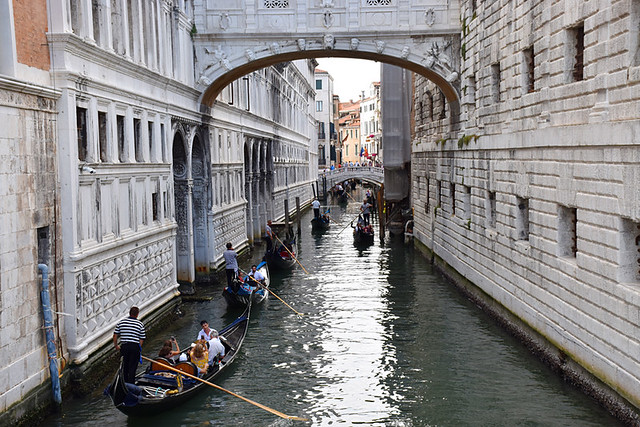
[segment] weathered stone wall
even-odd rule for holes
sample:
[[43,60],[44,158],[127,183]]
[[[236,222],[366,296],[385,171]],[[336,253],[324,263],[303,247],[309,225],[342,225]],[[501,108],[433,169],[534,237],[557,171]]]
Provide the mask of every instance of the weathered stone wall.
[[[412,170],[416,237],[450,266],[636,407],[640,407],[640,342],[640,155],[638,109],[640,103],[638,58],[638,1],[545,1],[504,0],[492,2],[463,2],[462,63],[461,86],[462,100],[460,132],[452,132],[448,105],[443,113],[438,88],[421,78],[416,79],[415,109],[417,113]],[[576,75],[576,39],[584,28],[584,69]]]
[[[30,392],[49,378],[48,362],[40,293],[41,285],[37,264],[46,263],[50,270],[51,301],[54,311],[61,310],[62,306],[57,293],[55,268],[59,260],[55,253],[57,236],[56,223],[57,184],[56,177],[56,129],[55,92],[46,88],[0,77],[0,115],[2,122],[0,133],[0,239],[0,347],[6,361],[0,369],[0,412],[4,412],[20,400],[28,398]],[[57,337],[60,329],[54,331]]]

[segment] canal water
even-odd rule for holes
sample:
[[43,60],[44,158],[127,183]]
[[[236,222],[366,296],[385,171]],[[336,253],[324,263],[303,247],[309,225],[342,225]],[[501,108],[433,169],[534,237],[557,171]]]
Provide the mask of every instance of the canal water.
[[[104,383],[91,395],[65,402],[63,412],[46,420],[46,426],[283,426],[287,425],[458,426],[611,426],[621,425],[589,398],[566,384],[434,271],[419,252],[399,239],[381,243],[377,234],[375,244],[367,248],[355,248],[349,222],[357,216],[359,204],[352,200],[347,206],[330,206],[335,223],[323,235],[311,233],[309,211],[302,217],[298,256],[308,275],[300,265],[288,272],[272,272],[271,286],[275,294],[303,315],[299,315],[274,297],[252,310],[250,330],[237,359],[224,376],[216,379],[217,385],[286,414],[308,418],[308,422],[287,421],[227,393],[208,388],[179,408],[144,419],[126,418],[101,393]],[[201,318],[217,329],[232,321],[240,311],[227,309],[219,284],[198,288],[199,295],[211,295],[211,301],[182,303],[183,316],[165,330],[145,342],[143,352],[150,356],[157,354],[163,340],[174,334],[183,347],[196,337]],[[262,258],[259,248],[250,256],[254,261]]]

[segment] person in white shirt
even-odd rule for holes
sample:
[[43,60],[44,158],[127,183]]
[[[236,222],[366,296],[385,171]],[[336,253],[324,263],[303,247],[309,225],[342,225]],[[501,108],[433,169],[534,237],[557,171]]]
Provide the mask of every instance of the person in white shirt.
[[265,281],[265,277],[261,272],[257,270],[257,266],[256,265],[252,265],[251,271],[248,275],[253,278],[257,281],[264,285]]
[[200,331],[197,336],[196,341],[203,339],[206,341],[208,341],[212,338],[211,334],[214,330],[210,328],[208,323],[206,320],[202,320],[200,323],[202,327]]
[[316,199],[314,199],[312,203],[312,207],[314,212],[314,216],[315,218],[319,218],[320,216],[320,202]]
[[223,358],[225,354],[225,348],[220,339],[217,330],[211,330],[211,339],[207,342],[209,342],[209,348],[208,359],[209,365],[213,366],[217,362]]

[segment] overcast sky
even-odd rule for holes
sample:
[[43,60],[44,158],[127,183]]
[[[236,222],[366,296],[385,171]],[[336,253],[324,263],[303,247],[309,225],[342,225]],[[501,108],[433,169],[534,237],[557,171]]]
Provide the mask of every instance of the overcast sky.
[[341,102],[353,100],[357,100],[363,90],[366,91],[369,87],[371,82],[380,82],[380,67],[381,63],[372,61],[348,58],[316,58],[319,64],[317,68],[327,71],[334,78],[334,94],[338,94]]

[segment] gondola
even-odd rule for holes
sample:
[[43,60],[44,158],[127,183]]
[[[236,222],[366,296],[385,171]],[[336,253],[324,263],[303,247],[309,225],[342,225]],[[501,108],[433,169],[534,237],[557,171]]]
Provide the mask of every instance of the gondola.
[[283,244],[275,245],[265,253],[264,259],[268,264],[270,269],[285,270],[293,268],[296,263],[295,258],[288,252],[292,252],[295,257],[295,252],[293,248],[295,247],[295,238],[290,241],[287,244],[289,251],[285,248]]
[[[120,367],[111,384],[105,391],[111,398],[116,408],[127,415],[132,416],[146,416],[170,409],[190,399],[206,385],[201,382],[176,373],[159,365],[159,363],[167,364],[180,371],[197,376],[197,368],[192,362],[180,362],[173,365],[166,359],[157,357],[145,371],[136,375],[135,384],[125,384]],[[246,335],[249,323],[251,305],[251,299],[244,312],[233,322],[219,331],[220,336],[226,351],[224,357],[212,367],[201,378],[206,381],[210,381],[228,369],[238,353]]]
[[374,233],[372,225],[364,226],[359,224],[354,227],[353,235],[354,237],[354,244],[359,245],[370,245],[374,244]]
[[311,222],[312,228],[312,230],[317,231],[325,230],[329,229],[330,225],[330,220],[327,216],[323,215],[322,216],[315,218],[317,217],[312,218]]
[[269,270],[266,262],[262,261],[256,268],[256,270],[261,272],[265,278],[265,282],[263,286],[258,286],[256,282],[246,275],[239,278],[234,279],[238,290],[236,293],[226,285],[222,293],[229,306],[243,306],[248,305],[250,300],[253,299],[254,303],[260,303],[268,298],[268,292],[267,290],[270,284],[270,279]]
[[348,196],[346,191],[343,191],[342,193],[338,195],[338,203],[339,203],[343,204],[348,202]]

